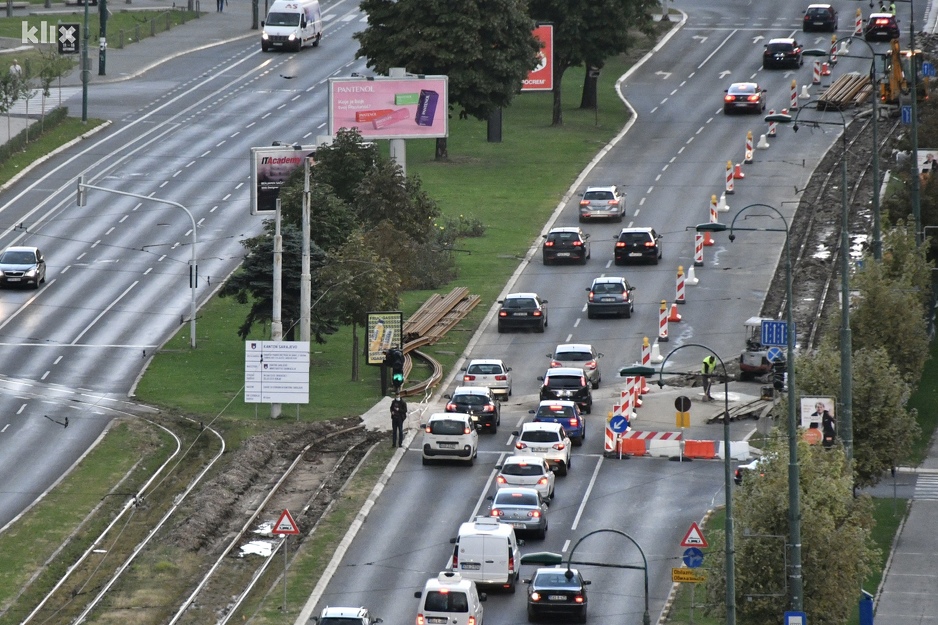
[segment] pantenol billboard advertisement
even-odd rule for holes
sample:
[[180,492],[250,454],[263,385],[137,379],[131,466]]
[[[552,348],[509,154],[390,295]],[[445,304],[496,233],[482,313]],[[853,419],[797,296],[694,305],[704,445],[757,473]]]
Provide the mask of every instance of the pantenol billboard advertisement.
[[383,77],[361,78],[330,78],[329,119],[329,134],[334,137],[339,128],[356,128],[365,139],[401,139],[440,138],[448,136],[448,76],[426,76],[401,78]]
[[533,36],[543,45],[538,55],[539,65],[529,72],[528,76],[523,82],[521,92],[534,91],[549,91],[553,89],[553,25],[539,25],[532,32]]
[[294,170],[303,166],[303,160],[306,156],[313,160],[315,153],[315,146],[300,146],[299,150],[291,146],[277,146],[275,147],[259,147],[251,148],[250,161],[251,191],[251,214],[268,214],[276,212],[276,202],[282,186]]

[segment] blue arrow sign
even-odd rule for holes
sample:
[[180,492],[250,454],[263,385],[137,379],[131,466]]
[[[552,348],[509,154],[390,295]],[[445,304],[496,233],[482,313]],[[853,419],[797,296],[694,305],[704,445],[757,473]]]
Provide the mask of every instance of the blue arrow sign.
[[936,69],[934,64],[930,62],[923,62],[922,68],[922,72],[924,76],[929,77],[936,77]]
[[773,346],[771,345],[782,346],[787,345],[788,337],[788,329],[786,321],[763,320],[761,326],[761,344],[767,346]]
[[683,563],[689,568],[699,568],[702,564],[704,555],[702,551],[695,547],[690,547],[685,550],[683,554]]
[[618,433],[622,433],[626,432],[629,426],[629,422],[627,418],[623,415],[614,415],[609,422],[609,427],[613,432]]
[[910,125],[912,120],[912,109],[911,105],[901,105],[901,121],[903,125]]

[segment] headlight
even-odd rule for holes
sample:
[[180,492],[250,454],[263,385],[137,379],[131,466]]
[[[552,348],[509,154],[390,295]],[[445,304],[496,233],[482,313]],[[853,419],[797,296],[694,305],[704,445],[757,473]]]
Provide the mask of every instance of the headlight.
[[31,278],[36,276],[37,272],[37,268],[34,267],[26,271],[24,275]]
[[293,41],[296,37],[295,33],[291,33],[288,38],[288,40]]
[[269,39],[269,35],[264,31],[263,33],[262,31],[262,39],[267,40]]

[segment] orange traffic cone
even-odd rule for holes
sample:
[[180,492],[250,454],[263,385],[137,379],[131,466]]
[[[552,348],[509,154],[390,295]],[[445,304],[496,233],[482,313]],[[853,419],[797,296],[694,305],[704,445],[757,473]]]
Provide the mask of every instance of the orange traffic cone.
[[745,174],[742,172],[740,163],[736,163],[733,175],[734,180],[735,179],[741,179],[745,178]]
[[705,231],[704,234],[703,245],[706,246],[710,246],[714,245],[714,242],[709,231]]
[[679,322],[683,319],[682,318],[678,311],[678,307],[676,303],[673,303],[672,305],[670,314],[667,321],[674,323]]

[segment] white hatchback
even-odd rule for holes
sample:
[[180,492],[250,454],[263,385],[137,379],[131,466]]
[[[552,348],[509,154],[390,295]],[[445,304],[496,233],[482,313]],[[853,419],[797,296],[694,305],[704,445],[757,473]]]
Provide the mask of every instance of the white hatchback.
[[496,477],[496,485],[498,489],[509,487],[525,487],[532,488],[538,491],[544,500],[553,498],[556,477],[544,458],[533,457],[529,454],[508,456],[502,464]]
[[422,463],[427,466],[433,459],[449,459],[465,461],[470,466],[474,463],[478,450],[479,435],[470,415],[462,413],[436,413],[431,415],[427,422],[421,425],[424,430],[422,445]]
[[467,365],[464,372],[462,386],[487,387],[497,396],[506,397],[512,395],[512,387],[511,368],[506,365],[504,361],[497,359],[473,359]]
[[566,475],[571,466],[572,452],[572,443],[560,423],[537,422],[524,423],[520,432],[512,432],[518,439],[515,445],[517,455],[531,454],[545,459],[550,467],[561,475]]

